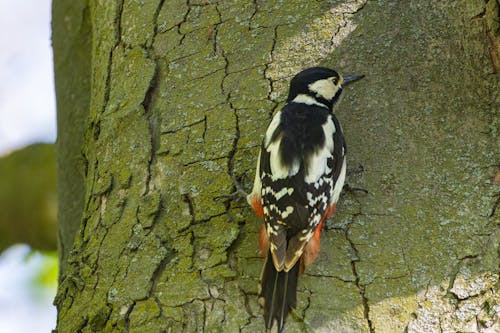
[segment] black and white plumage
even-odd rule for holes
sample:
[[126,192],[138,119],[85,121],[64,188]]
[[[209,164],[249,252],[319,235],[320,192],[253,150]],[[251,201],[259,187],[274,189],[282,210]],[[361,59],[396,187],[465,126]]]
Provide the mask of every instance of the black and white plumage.
[[260,243],[262,252],[267,257],[261,278],[259,299],[264,308],[264,319],[269,330],[276,320],[281,333],[285,319],[291,308],[295,307],[298,273],[315,260],[319,250],[319,237],[323,220],[332,213],[343,186],[346,172],[346,145],[341,126],[333,111],[334,104],[339,100],[344,84],[362,77],[361,75],[341,76],[335,71],[324,67],[312,67],[301,72],[292,79],[286,105],[275,114],[267,129],[261,146],[252,193],[246,198],[259,216],[263,216],[265,225],[261,233]]

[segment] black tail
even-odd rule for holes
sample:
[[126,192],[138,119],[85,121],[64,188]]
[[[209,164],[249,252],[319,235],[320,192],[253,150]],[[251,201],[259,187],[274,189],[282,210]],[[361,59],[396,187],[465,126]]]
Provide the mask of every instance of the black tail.
[[264,317],[266,329],[270,331],[276,319],[278,326],[280,333],[283,331],[285,320],[290,310],[296,306],[296,295],[299,267],[299,260],[289,272],[277,271],[273,263],[270,251],[268,253],[261,276],[259,296],[259,301],[264,309]]

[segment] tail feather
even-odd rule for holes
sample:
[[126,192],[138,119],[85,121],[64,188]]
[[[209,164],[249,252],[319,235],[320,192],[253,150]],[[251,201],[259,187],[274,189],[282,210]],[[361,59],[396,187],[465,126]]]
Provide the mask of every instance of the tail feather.
[[273,263],[270,252],[269,251],[262,272],[260,285],[259,298],[264,309],[264,317],[266,329],[271,329],[275,321],[278,323],[278,331],[282,333],[286,317],[291,309],[296,307],[296,295],[299,267],[299,261],[288,272],[282,271],[278,272]]

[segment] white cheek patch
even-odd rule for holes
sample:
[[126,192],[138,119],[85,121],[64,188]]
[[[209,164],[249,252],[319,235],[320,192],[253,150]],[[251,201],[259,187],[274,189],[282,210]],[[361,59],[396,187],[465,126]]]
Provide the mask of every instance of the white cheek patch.
[[334,97],[338,90],[338,86],[334,85],[334,84],[331,79],[332,78],[329,78],[320,80],[314,82],[308,86],[309,90],[316,93],[317,96],[322,97],[327,100],[331,100]]

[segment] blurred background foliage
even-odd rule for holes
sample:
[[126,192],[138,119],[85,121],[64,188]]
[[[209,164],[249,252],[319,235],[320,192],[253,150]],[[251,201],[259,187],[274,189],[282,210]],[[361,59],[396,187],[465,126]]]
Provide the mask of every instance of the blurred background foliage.
[[58,269],[56,216],[57,218],[57,207],[55,153],[55,144],[33,144],[0,157],[0,326],[0,333],[37,332],[48,331],[55,326],[55,309],[51,304],[57,287]]
[[51,304],[54,298],[57,286],[58,264],[58,259],[55,251],[38,251],[25,244],[16,244],[3,251],[0,255],[0,333],[49,332],[55,326],[56,310]]
[[27,243],[34,249],[48,251],[55,251],[57,244],[56,222],[57,212],[57,204],[55,158],[55,148],[53,144],[34,144],[18,150],[0,158],[0,207],[0,252],[12,245],[18,243]]
[[46,289],[57,289],[58,265],[58,259],[56,251],[40,251],[32,250],[25,258],[25,262],[31,260],[34,256],[38,256],[42,258],[43,262],[43,266],[35,273],[32,280],[32,284],[35,289],[35,293],[39,288]]
[[0,0],[0,31],[9,32],[0,34],[0,70],[2,81],[0,85],[0,333],[50,332],[55,325],[56,311],[52,304],[55,294],[58,271],[58,261],[56,253],[57,230],[56,225],[56,190],[55,149],[53,144],[36,144],[25,146],[35,142],[54,142],[56,135],[56,122],[51,41],[51,0]]

